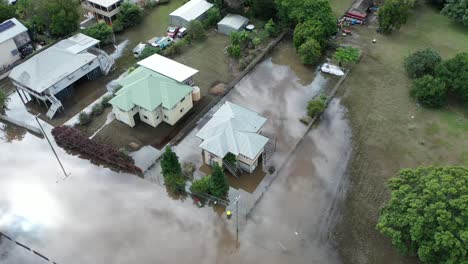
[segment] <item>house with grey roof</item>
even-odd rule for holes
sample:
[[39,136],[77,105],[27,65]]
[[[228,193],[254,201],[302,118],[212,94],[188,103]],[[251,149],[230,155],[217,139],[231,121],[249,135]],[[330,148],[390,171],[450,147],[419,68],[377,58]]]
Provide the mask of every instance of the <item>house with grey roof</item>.
[[7,75],[9,70],[13,67],[14,63],[21,59],[22,55],[21,52],[22,48],[30,44],[31,40],[29,36],[27,28],[15,18],[12,18],[1,23],[0,26],[0,79],[4,79]]
[[214,6],[214,4],[210,3],[205,0],[191,0],[170,14],[170,24],[181,27],[187,27],[189,23],[193,20],[201,20],[205,18],[207,12],[210,8]]
[[222,33],[226,35],[230,35],[232,31],[239,31],[244,30],[247,25],[249,21],[249,19],[240,15],[236,14],[227,14],[222,20],[218,22],[217,26],[218,30],[218,32]]
[[[192,94],[193,88],[185,83],[198,71],[174,61],[168,62],[169,65],[164,64],[160,65],[161,60],[154,55],[138,63],[141,65],[118,83],[122,88],[116,92],[116,96],[108,102],[113,106],[113,109],[116,119],[132,127],[136,125],[135,117],[138,116],[141,121],[153,127],[157,127],[162,121],[172,126],[178,121],[193,107]],[[153,61],[157,65],[152,65]],[[165,57],[164,60],[170,60]]]
[[196,136],[203,140],[199,147],[203,149],[203,159],[205,164],[212,166],[216,163],[221,166],[226,167],[233,166],[226,163],[226,156],[235,157],[236,162],[235,166],[240,168],[245,171],[252,173],[258,165],[259,159],[265,149],[265,147],[269,141],[269,138],[262,135],[261,131],[267,119],[261,116],[255,112],[233,103],[227,101],[215,112],[210,120],[197,132]]
[[53,118],[57,111],[64,109],[60,100],[64,100],[70,93],[73,84],[82,78],[91,78],[102,74],[106,75],[111,69],[114,62],[105,52],[95,47],[100,41],[80,33],[69,38],[60,41],[54,45],[42,51],[16,67],[10,72],[9,77],[16,88],[20,96],[24,103],[33,100],[43,103],[48,109],[46,115],[49,119]]

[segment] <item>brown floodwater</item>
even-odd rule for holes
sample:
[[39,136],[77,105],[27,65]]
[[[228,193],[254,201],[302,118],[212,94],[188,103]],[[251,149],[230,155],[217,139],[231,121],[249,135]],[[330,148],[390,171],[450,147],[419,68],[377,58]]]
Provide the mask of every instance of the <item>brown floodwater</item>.
[[[222,212],[209,206],[198,208],[190,197],[170,197],[163,187],[124,173],[118,173],[66,153],[63,149],[55,147],[69,175],[66,180],[46,141],[26,132],[19,137],[8,140],[6,125],[0,124],[0,231],[40,252],[58,263],[239,263],[341,263],[328,240],[328,233],[338,214],[333,208],[342,198],[350,147],[351,132],[345,116],[346,111],[339,100],[333,100],[318,126],[310,132],[250,215],[249,222],[241,221],[239,242],[236,241],[235,218],[227,220]],[[305,113],[304,106],[310,97],[320,92],[322,86],[332,81],[310,69],[302,68],[294,57],[281,55],[285,47],[291,44],[286,42],[239,83],[229,98],[257,111],[271,119],[267,128],[278,137],[277,163],[284,159],[283,153],[306,129],[298,120]],[[0,263],[41,263],[41,259],[3,239],[0,242]],[[14,93],[7,114],[34,124],[33,118]],[[189,159],[190,155],[199,155],[199,151],[180,153],[181,159]],[[52,126],[44,124],[48,132]]]

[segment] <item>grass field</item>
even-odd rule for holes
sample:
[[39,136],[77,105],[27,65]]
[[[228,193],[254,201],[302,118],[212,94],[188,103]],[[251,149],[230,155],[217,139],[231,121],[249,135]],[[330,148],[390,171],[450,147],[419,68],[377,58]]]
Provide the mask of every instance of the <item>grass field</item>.
[[[361,62],[355,66],[341,89],[343,101],[349,110],[348,115],[353,127],[354,156],[350,170],[350,187],[343,209],[343,221],[338,225],[335,237],[344,263],[417,263],[416,258],[402,257],[398,255],[388,239],[380,235],[375,229],[379,210],[389,196],[386,186],[387,180],[403,168],[430,165],[468,165],[468,111],[466,106],[452,104],[444,110],[431,110],[420,107],[409,96],[409,87],[412,81],[406,77],[402,64],[405,56],[414,51],[427,47],[435,48],[445,59],[463,51],[468,52],[468,29],[456,25],[430,7],[423,5],[415,8],[408,22],[400,31],[388,36],[375,33],[375,25],[353,28],[354,35],[346,38],[345,42],[360,46],[364,53]],[[372,44],[372,38],[377,38],[377,44]]]

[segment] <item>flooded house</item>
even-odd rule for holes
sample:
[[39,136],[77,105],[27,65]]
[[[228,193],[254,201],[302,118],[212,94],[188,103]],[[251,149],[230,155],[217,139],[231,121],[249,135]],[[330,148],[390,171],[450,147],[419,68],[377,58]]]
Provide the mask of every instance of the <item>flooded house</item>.
[[112,58],[103,51],[97,48],[100,41],[80,33],[67,39],[62,40],[50,47],[40,52],[23,63],[13,68],[9,76],[24,104],[33,100],[39,103],[43,103],[47,108],[46,116],[51,120],[58,111],[64,109],[61,101],[69,97],[73,96],[74,83],[83,78],[92,79],[97,77],[102,74],[106,75],[111,69],[114,62]]
[[21,59],[25,55],[23,51],[25,47],[29,45],[31,41],[27,28],[15,18],[7,20],[0,24],[0,59],[1,57],[0,66],[0,79],[7,77],[8,73],[11,69],[13,64]]
[[205,0],[191,0],[170,14],[170,21],[171,25],[182,27],[187,27],[191,20],[201,20],[205,18],[207,12],[210,8],[214,6],[214,4],[210,3]]
[[117,15],[120,11],[120,7],[125,0],[82,0],[81,5],[83,9],[89,12],[99,21],[103,21],[110,24],[115,20]]
[[116,119],[132,127],[136,124],[135,117],[153,127],[157,127],[162,121],[172,126],[179,120],[193,107],[192,95],[194,87],[189,86],[194,83],[192,78],[198,71],[187,66],[156,54],[143,60],[138,63],[139,67],[133,71],[118,83],[122,88],[116,92],[116,96],[109,102],[112,106]]
[[235,171],[239,168],[251,174],[259,164],[259,159],[264,151],[269,139],[261,134],[261,130],[267,120],[255,112],[228,101],[227,101],[214,113],[212,117],[198,132],[196,136],[203,140],[199,147],[203,149],[203,162],[211,167],[216,163],[221,166]]

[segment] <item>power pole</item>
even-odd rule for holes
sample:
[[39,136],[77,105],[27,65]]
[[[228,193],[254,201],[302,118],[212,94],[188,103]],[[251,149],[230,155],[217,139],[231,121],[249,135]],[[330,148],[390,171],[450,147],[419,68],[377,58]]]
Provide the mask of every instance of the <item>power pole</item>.
[[42,133],[47,140],[48,143],[52,150],[65,176],[63,179],[65,179],[70,175],[68,174],[67,174],[58,156],[58,155],[55,150],[44,130],[38,118],[39,115],[36,115],[35,118],[42,132]]
[[234,204],[235,202],[236,208],[236,240],[238,241],[239,230],[238,219],[238,205],[240,197],[240,193],[236,198]]

